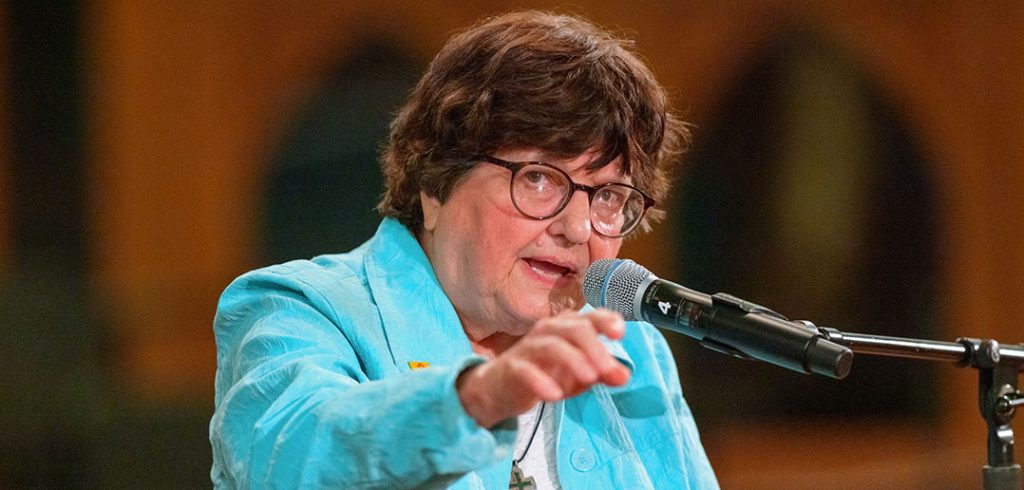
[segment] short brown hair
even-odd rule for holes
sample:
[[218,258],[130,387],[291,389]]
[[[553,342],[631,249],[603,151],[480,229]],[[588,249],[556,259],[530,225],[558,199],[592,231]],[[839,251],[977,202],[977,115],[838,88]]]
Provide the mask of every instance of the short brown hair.
[[[437,55],[391,124],[390,137],[380,159],[387,187],[377,209],[384,215],[396,218],[415,233],[422,225],[421,190],[444,202],[461,179],[476,163],[473,157],[505,148],[532,147],[567,159],[596,148],[599,154],[587,169],[596,170],[621,157],[623,173],[633,177],[634,184],[659,201],[664,199],[669,187],[667,165],[679,155],[690,138],[685,124],[672,114],[665,93],[648,68],[627,48],[629,44],[579,17],[526,10],[490,18],[452,37]],[[644,230],[649,228],[648,220],[657,220],[664,214],[654,208],[645,219]]]

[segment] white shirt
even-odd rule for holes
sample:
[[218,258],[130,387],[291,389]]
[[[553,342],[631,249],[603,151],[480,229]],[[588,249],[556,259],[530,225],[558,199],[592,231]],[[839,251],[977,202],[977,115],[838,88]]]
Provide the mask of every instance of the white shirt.
[[[555,452],[555,444],[557,431],[555,413],[557,405],[552,403],[546,403],[537,405],[530,410],[518,416],[518,431],[513,456],[514,460],[523,459],[517,464],[523,474],[524,479],[533,478],[537,489],[542,490],[561,490],[557,474],[557,460]],[[538,424],[537,417],[542,404],[544,408],[542,418]],[[531,445],[531,436],[534,432],[534,426],[537,430]]]

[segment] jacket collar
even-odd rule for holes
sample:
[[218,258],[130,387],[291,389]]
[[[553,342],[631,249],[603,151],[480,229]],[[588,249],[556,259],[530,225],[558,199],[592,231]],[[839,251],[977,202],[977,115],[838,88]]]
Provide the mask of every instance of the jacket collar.
[[388,344],[395,362],[401,371],[411,370],[411,363],[428,363],[433,366],[451,364],[473,353],[453,306],[444,293],[428,259],[412,232],[396,220],[385,217],[370,243],[364,262],[369,287],[379,310]]
[[[600,341],[617,360],[632,371],[635,369],[635,365],[631,358],[620,342],[618,341],[611,340],[601,335]],[[583,308],[579,311],[582,313],[595,310],[590,304],[585,304]],[[627,329],[631,328],[630,324],[635,322],[627,322]]]
[[[410,363],[428,362],[432,365],[452,364],[473,352],[453,306],[440,286],[429,260],[413,233],[393,218],[384,218],[371,242],[364,260],[369,286],[379,310],[391,353],[400,370],[410,370]],[[634,363],[620,343],[601,337],[602,341],[612,355],[630,369],[634,370]],[[585,305],[581,312],[592,311],[593,307]]]

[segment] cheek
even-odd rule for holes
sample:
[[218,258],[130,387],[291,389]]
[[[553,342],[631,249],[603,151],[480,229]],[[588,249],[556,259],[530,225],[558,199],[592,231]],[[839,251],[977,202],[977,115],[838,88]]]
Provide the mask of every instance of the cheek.
[[502,269],[506,272],[520,256],[520,252],[536,241],[539,232],[528,226],[523,226],[512,221],[506,221],[502,223],[496,223],[489,225],[487,230],[480,234],[479,238],[474,242],[480,254],[488,262],[484,265],[494,269]]
[[474,264],[474,269],[479,276],[493,279],[507,275],[514,266],[520,251],[532,241],[536,234],[499,210],[492,209],[480,211],[469,221],[469,225],[460,229],[461,235],[458,239],[464,243],[462,260],[466,260]]
[[475,222],[479,225],[478,243],[485,245],[494,250],[501,250],[506,254],[517,255],[520,250],[543,235],[548,225],[548,222],[529,219],[516,210],[507,196],[507,188],[505,192],[491,202],[489,206],[484,206],[476,210]]

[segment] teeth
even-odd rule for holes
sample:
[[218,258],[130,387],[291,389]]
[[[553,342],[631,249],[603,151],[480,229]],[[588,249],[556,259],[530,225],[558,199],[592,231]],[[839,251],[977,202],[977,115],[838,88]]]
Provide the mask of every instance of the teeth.
[[533,270],[539,274],[554,278],[559,278],[565,275],[568,271],[568,269],[545,261],[540,261],[528,260],[528,263]]
[[539,268],[535,265],[531,265],[531,268],[536,272],[542,275],[553,277],[558,277],[562,275],[550,270]]

